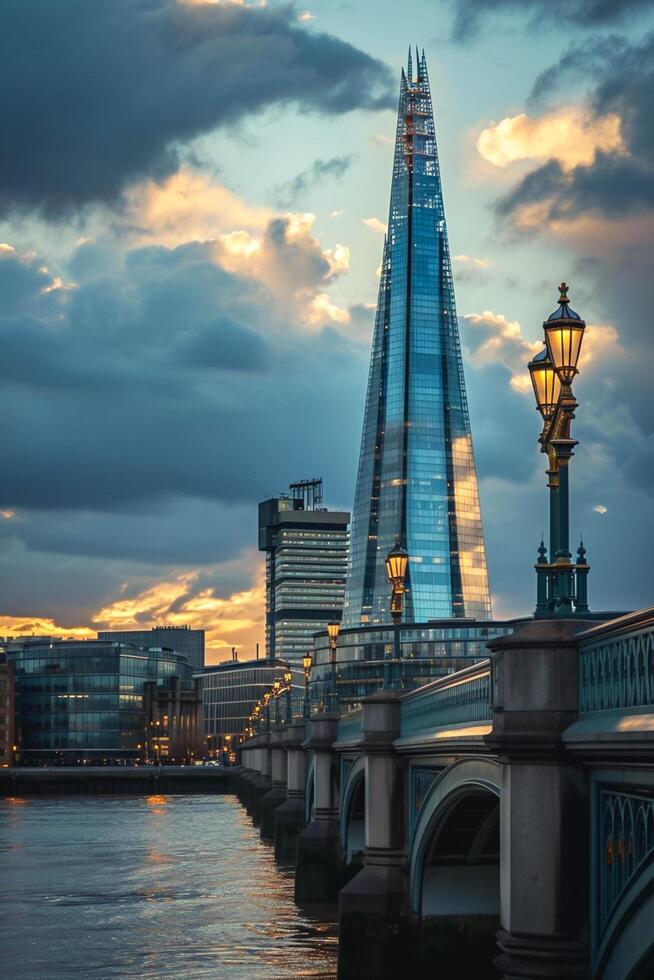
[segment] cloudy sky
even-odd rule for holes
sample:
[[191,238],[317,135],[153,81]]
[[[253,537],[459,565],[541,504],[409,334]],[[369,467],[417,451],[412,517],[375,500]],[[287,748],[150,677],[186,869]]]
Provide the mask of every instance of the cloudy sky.
[[543,461],[536,443],[539,427],[524,364],[540,345],[541,322],[556,305],[556,284],[568,280],[572,304],[589,323],[578,383],[577,453],[573,465],[573,536],[583,533],[591,564],[590,603],[596,609],[631,609],[652,603],[654,404],[652,397],[654,214],[654,0],[303,0],[303,4],[184,0],[0,0],[0,634],[31,632],[92,636],[96,629],[185,622],[209,630],[210,660],[221,659],[235,643],[246,657],[262,637],[263,566],[256,548],[256,503],[294,480],[322,474],[329,506],[350,509],[353,494],[379,262],[387,213],[399,73],[409,42],[425,47],[430,71],[494,604],[496,617],[527,613],[534,602],[533,560],[548,515]]

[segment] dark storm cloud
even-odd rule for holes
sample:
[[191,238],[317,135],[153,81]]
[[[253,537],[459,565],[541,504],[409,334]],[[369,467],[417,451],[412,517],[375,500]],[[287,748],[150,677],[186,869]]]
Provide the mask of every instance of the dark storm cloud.
[[531,102],[537,105],[572,74],[593,79],[596,83],[588,95],[589,109],[597,118],[614,112],[621,119],[621,132],[626,152],[611,154],[597,152],[594,162],[564,171],[554,159],[525,176],[515,188],[497,202],[496,211],[503,218],[511,218],[525,205],[541,204],[545,206],[544,219],[562,221],[574,219],[583,214],[595,214],[616,218],[654,208],[654,32],[633,45],[618,37],[606,38],[593,44],[573,46],[566,51],[559,63],[540,75],[532,89]]
[[283,207],[290,206],[310,188],[330,177],[340,181],[350,168],[355,158],[354,155],[334,156],[327,160],[317,159],[312,166],[299,173],[290,181],[276,188],[275,195],[278,206]]
[[[17,301],[13,312],[0,318],[0,374],[3,390],[3,424],[0,430],[0,455],[3,460],[0,507],[20,510],[71,510],[124,513],[180,497],[252,506],[263,493],[286,486],[301,454],[310,472],[321,471],[326,458],[339,459],[345,444],[354,454],[357,435],[349,436],[351,417],[358,411],[366,360],[336,333],[308,335],[288,319],[265,288],[219,269],[211,259],[211,246],[195,243],[174,249],[144,247],[128,254],[121,274],[81,282],[61,300],[56,291],[46,294],[51,306],[39,317],[26,317],[21,310],[34,300],[29,296]],[[41,261],[10,258],[1,260],[19,276]],[[334,427],[320,440],[315,439],[328,413]],[[36,524],[29,542],[36,549],[40,531]],[[116,535],[107,533],[107,548],[115,547]],[[51,531],[44,548],[55,547]]]
[[586,27],[593,28],[620,23],[654,7],[654,0],[453,0],[454,13],[453,35],[456,40],[466,40],[478,34],[481,24],[500,10],[529,15],[533,23],[545,21],[555,24],[568,24],[582,28]]
[[237,123],[273,105],[293,104],[302,111],[336,114],[358,109],[392,108],[391,78],[384,64],[336,37],[301,29],[293,6],[188,5],[170,0],[31,0],[23,3],[4,3],[0,9],[0,120],[0,212],[16,208],[38,208],[52,217],[94,202],[116,202],[129,182],[146,177],[161,179],[178,168],[182,144],[219,126]]

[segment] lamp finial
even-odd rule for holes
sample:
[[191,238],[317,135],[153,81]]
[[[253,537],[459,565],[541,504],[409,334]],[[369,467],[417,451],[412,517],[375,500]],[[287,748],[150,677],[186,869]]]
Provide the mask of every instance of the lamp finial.
[[562,282],[558,288],[560,296],[559,297],[559,302],[561,305],[568,304],[569,301],[568,296],[568,291],[569,287],[566,282]]

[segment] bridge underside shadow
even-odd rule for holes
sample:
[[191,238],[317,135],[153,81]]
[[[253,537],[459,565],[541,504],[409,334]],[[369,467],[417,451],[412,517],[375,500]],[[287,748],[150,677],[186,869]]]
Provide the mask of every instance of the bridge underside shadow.
[[499,819],[499,799],[494,792],[478,788],[467,788],[445,801],[431,822],[431,831],[422,842],[423,859],[414,909],[420,916],[420,955],[422,975],[428,976],[436,963],[444,976],[474,976],[482,979],[500,976],[491,965],[497,954],[496,935],[500,922]]

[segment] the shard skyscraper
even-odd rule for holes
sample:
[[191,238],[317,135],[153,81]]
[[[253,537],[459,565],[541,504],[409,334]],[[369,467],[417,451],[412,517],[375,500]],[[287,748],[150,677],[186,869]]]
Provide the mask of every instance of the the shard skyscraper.
[[402,71],[387,238],[384,247],[351,534],[351,545],[343,625],[390,622],[389,604],[390,594],[383,561],[398,537],[410,555],[404,622],[467,617],[490,620],[491,612],[484,541],[463,372],[431,98],[425,56],[416,54],[415,75],[410,54],[407,72]]

